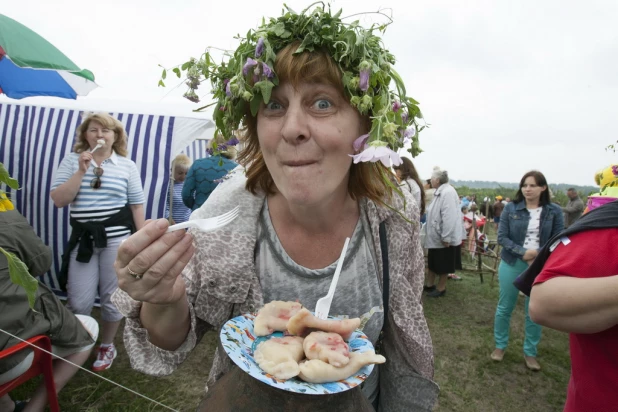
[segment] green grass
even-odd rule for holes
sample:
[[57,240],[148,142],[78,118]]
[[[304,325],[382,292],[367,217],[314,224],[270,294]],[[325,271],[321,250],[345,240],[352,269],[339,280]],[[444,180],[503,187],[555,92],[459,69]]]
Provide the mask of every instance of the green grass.
[[[570,372],[568,335],[544,328],[538,358],[543,369],[539,372],[531,372],[525,366],[523,359],[523,296],[519,301],[512,318],[510,344],[502,363],[493,362],[489,356],[493,348],[493,323],[498,293],[497,278],[492,288],[490,275],[486,275],[484,283],[480,283],[478,275],[462,271],[463,281],[448,281],[447,296],[438,299],[424,298],[425,311],[434,345],[436,370],[435,379],[442,389],[436,411],[498,411],[502,412],[530,410],[547,412],[562,411]],[[181,367],[171,376],[159,378],[150,377],[132,370],[122,343],[122,332],[117,336],[118,356],[110,370],[100,373],[105,377],[178,410],[194,411],[200,402],[214,351],[216,334],[211,330]],[[60,403],[63,411],[165,411],[165,409],[87,373],[80,371],[60,394]],[[14,391],[12,395],[17,399],[25,399],[38,381],[33,380]],[[90,367],[90,360],[85,366]]]

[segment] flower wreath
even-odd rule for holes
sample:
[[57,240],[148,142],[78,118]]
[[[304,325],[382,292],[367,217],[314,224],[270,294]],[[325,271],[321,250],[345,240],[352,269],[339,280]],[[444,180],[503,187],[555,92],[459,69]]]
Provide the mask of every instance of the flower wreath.
[[[252,115],[257,115],[260,104],[269,102],[273,87],[278,86],[278,78],[273,69],[277,53],[292,42],[297,41],[301,42],[295,53],[309,52],[319,49],[326,50],[338,65],[342,73],[343,85],[352,105],[363,115],[369,115],[371,119],[371,128],[369,133],[358,138],[354,143],[354,148],[358,154],[353,155],[354,163],[366,161],[375,162],[379,160],[387,167],[401,164],[401,160],[396,151],[411,141],[410,153],[415,156],[421,152],[417,135],[426,126],[418,127],[417,119],[423,118],[417,101],[406,95],[404,83],[392,66],[395,62],[394,56],[383,47],[382,40],[375,32],[383,33],[392,20],[385,24],[372,26],[368,29],[361,27],[358,21],[346,24],[340,19],[341,11],[333,15],[321,1],[311,5],[298,15],[286,5],[282,16],[262,23],[257,30],[249,30],[246,37],[237,36],[241,43],[236,50],[228,53],[229,60],[216,65],[208,49],[199,59],[192,58],[181,66],[171,70],[179,77],[186,71],[188,89],[184,96],[193,102],[199,102],[196,90],[204,77],[212,82],[212,93],[216,104],[213,117],[216,124],[215,136],[220,133],[228,142],[208,149],[212,155],[225,150],[226,146],[239,143],[234,134],[240,127],[247,112],[247,104]],[[159,84],[163,85],[167,70],[164,70]],[[390,90],[391,79],[395,85],[395,90]],[[198,109],[205,109],[213,104]]]

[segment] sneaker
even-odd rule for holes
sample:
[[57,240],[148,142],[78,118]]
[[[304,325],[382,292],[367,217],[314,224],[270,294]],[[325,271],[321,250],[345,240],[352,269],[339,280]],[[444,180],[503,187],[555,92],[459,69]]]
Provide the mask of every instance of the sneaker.
[[445,296],[446,292],[446,290],[440,291],[437,289],[436,289],[431,292],[427,293],[427,296],[437,298]]
[[28,403],[28,401],[21,401],[17,400],[19,401],[14,401],[15,406],[14,407],[14,412],[23,412]]
[[431,292],[435,290],[436,288],[436,286],[434,285],[432,286],[424,286],[423,289],[425,292]]
[[499,362],[503,360],[505,352],[504,349],[501,349],[497,348],[490,354],[491,359],[497,362]]
[[528,369],[532,370],[533,371],[540,371],[541,367],[535,357],[528,356],[524,356],[525,363]]
[[461,280],[463,279],[459,276],[453,273],[454,274],[448,274],[447,277],[448,279],[457,280]]
[[116,347],[112,344],[112,345],[105,347],[100,346],[98,349],[97,358],[92,367],[93,372],[99,372],[108,369],[112,364],[117,355]]

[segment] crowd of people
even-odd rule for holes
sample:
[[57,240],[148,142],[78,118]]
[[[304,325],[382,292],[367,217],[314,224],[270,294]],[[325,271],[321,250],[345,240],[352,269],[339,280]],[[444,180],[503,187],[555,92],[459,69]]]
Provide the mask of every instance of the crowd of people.
[[[22,337],[38,333],[50,334],[58,355],[82,365],[99,339],[93,371],[108,370],[118,353],[113,342],[124,317],[124,344],[134,370],[156,376],[170,374],[184,361],[209,328],[220,329],[231,317],[255,311],[269,301],[299,301],[310,309],[327,293],[346,237],[351,239],[330,311],[333,316],[361,317],[365,336],[389,361],[374,368],[360,388],[365,401],[378,411],[432,411],[440,390],[434,379],[434,349],[423,309],[423,290],[430,298],[446,298],[447,279],[461,268],[462,247],[481,214],[475,196],[459,196],[446,170],[436,167],[428,180],[422,180],[411,160],[384,146],[389,133],[372,142],[373,123],[381,115],[363,97],[368,90],[369,63],[344,68],[357,74],[358,101],[349,98],[351,81],[343,84],[342,72],[327,45],[299,53],[300,40],[283,37],[270,65],[261,60],[265,38],[245,39],[241,50],[256,50],[241,66],[229,65],[209,72],[214,83],[221,82],[216,111],[221,118],[212,156],[192,161],[182,154],[173,160],[165,217],[145,222],[143,190],[136,164],[128,158],[123,123],[104,113],[86,115],[77,130],[74,150],[62,160],[53,180],[51,197],[58,208],[69,207],[72,234],[64,253],[60,280],[68,299],[65,307],[44,284],[39,284],[36,300],[40,318],[29,318]],[[552,203],[547,179],[539,170],[524,173],[513,200],[497,195],[491,209],[501,251],[498,275],[500,288],[494,323],[495,350],[488,356],[496,362],[502,361],[509,342],[510,321],[521,287],[517,281],[532,277],[525,303],[526,322],[523,360],[528,369],[538,372],[537,348],[541,338],[541,324],[571,333],[573,371],[566,410],[604,410],[610,400],[615,407],[617,374],[615,350],[618,337],[616,291],[617,202],[605,204],[581,218],[585,206],[575,191],[568,191],[569,203],[564,208]],[[34,276],[46,272],[50,265],[49,251],[18,213],[0,214],[15,230],[0,232],[0,246],[14,250]],[[210,218],[226,212],[240,205],[240,216],[228,225],[211,233],[197,230],[167,232],[168,226],[192,218]],[[268,100],[246,107],[253,95],[238,92],[240,86],[226,71],[235,67],[252,81],[268,81],[275,72],[279,83],[268,89]],[[219,344],[206,382],[208,393],[226,390],[216,383],[235,368]],[[3,293],[22,303],[5,309],[20,320],[29,309],[22,292],[6,286]],[[414,117],[393,102],[387,105],[404,137]],[[20,372],[28,359],[15,359],[12,365],[0,367],[0,383]],[[77,370],[59,363],[54,371],[58,391]],[[40,387],[25,408],[41,411],[46,399]],[[242,148],[235,163],[235,149],[227,144],[242,124]],[[98,292],[101,306],[101,334],[90,315]],[[8,411],[21,407],[5,395],[0,406]],[[0,284],[8,284],[8,265],[0,265]],[[580,353],[594,350],[594,371]],[[380,44],[379,38],[367,30],[368,44]],[[0,349],[16,343],[0,335]],[[609,185],[618,187],[618,166]],[[591,236],[604,238],[601,249]]]

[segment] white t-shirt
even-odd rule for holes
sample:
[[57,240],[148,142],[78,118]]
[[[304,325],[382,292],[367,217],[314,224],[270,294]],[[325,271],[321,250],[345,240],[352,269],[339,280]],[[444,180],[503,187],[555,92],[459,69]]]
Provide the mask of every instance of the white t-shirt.
[[530,218],[523,247],[526,249],[532,249],[536,250],[540,248],[540,223],[541,217],[542,207],[539,207],[535,209],[527,209],[530,214]]

